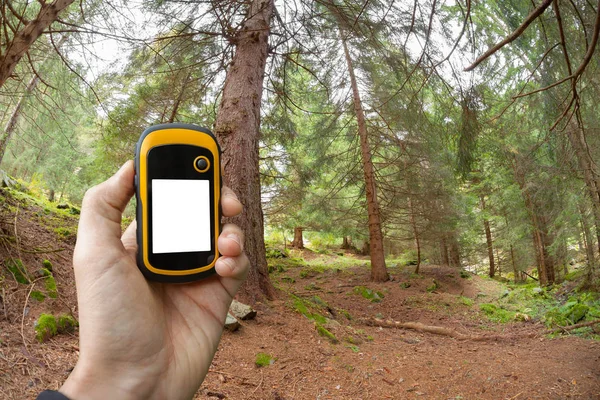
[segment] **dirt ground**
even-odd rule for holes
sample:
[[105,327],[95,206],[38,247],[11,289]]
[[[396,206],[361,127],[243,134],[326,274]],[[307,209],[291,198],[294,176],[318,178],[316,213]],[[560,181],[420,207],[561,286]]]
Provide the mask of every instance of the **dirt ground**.
[[[196,398],[207,399],[474,399],[600,399],[600,342],[569,336],[551,339],[543,335],[544,327],[536,322],[492,323],[483,316],[476,305],[468,306],[461,301],[461,295],[477,302],[488,302],[501,295],[501,288],[496,282],[475,277],[463,279],[456,270],[439,266],[424,266],[420,277],[411,275],[409,269],[389,268],[394,280],[381,284],[368,283],[369,270],[365,267],[336,270],[332,269],[302,277],[300,268],[291,268],[272,276],[280,292],[277,300],[257,305],[258,315],[255,320],[242,321],[242,326],[237,332],[225,332],[210,371]],[[71,264],[73,238],[57,235],[52,227],[60,223],[73,227],[76,219],[51,219],[35,207],[18,211],[15,225],[15,214],[5,209],[0,218],[0,227],[3,236],[19,235],[18,244],[4,239],[0,244],[0,259],[20,258],[32,272],[47,258],[53,263],[59,294],[58,298],[39,302],[29,298],[32,285],[19,285],[10,277],[1,282],[0,329],[0,399],[33,399],[43,388],[57,389],[75,365],[78,353],[77,335],[59,335],[42,344],[35,340],[34,323],[42,312],[62,313],[77,312]],[[373,327],[363,321],[374,317],[442,326],[470,335],[494,334],[508,337],[498,341],[470,341],[408,330]],[[317,333],[315,323],[295,310],[293,295],[308,302],[318,297],[323,315],[329,319],[325,325],[340,341],[336,345]],[[380,303],[374,303],[354,293],[353,288],[361,284],[386,295]],[[272,356],[273,364],[260,368],[255,365],[256,354],[263,352]],[[431,293],[426,292],[435,278],[440,287]]]

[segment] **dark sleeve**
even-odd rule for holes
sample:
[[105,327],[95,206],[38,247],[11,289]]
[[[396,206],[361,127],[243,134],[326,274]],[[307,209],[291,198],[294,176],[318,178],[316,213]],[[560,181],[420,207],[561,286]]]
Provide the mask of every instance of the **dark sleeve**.
[[64,395],[56,391],[53,391],[47,390],[41,393],[40,393],[36,399],[37,400],[70,400]]

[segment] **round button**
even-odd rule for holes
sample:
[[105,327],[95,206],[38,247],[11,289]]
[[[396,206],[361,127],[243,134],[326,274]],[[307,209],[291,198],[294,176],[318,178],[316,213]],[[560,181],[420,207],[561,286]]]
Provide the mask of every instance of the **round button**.
[[202,173],[207,171],[209,169],[210,165],[209,161],[206,157],[202,156],[198,157],[194,160],[194,167],[197,171]]

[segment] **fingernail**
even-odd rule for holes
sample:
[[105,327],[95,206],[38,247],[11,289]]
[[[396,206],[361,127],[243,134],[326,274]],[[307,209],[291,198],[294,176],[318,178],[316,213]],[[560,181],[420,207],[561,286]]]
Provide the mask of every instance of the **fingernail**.
[[233,272],[235,269],[235,263],[233,259],[226,257],[221,257],[219,260],[227,265],[229,269]]

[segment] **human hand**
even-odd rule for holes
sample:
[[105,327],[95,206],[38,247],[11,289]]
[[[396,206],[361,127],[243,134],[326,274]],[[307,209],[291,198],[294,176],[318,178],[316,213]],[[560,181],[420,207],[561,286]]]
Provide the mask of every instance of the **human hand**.
[[[136,226],[133,222],[121,237],[121,224],[122,212],[134,193],[133,179],[134,175],[133,163],[129,161],[110,179],[88,191],[83,201],[74,256],[74,269],[78,297],[80,332],[80,357],[75,368],[59,391],[73,400],[92,399],[191,399],[207,373],[220,339],[230,302],[248,273],[248,260],[243,251],[243,234],[236,225],[225,225],[218,239],[220,257],[215,264],[216,274],[208,279],[184,285],[164,284],[146,281],[136,264]],[[224,216],[234,216],[242,212],[242,205],[230,189],[223,187],[221,203]]]

